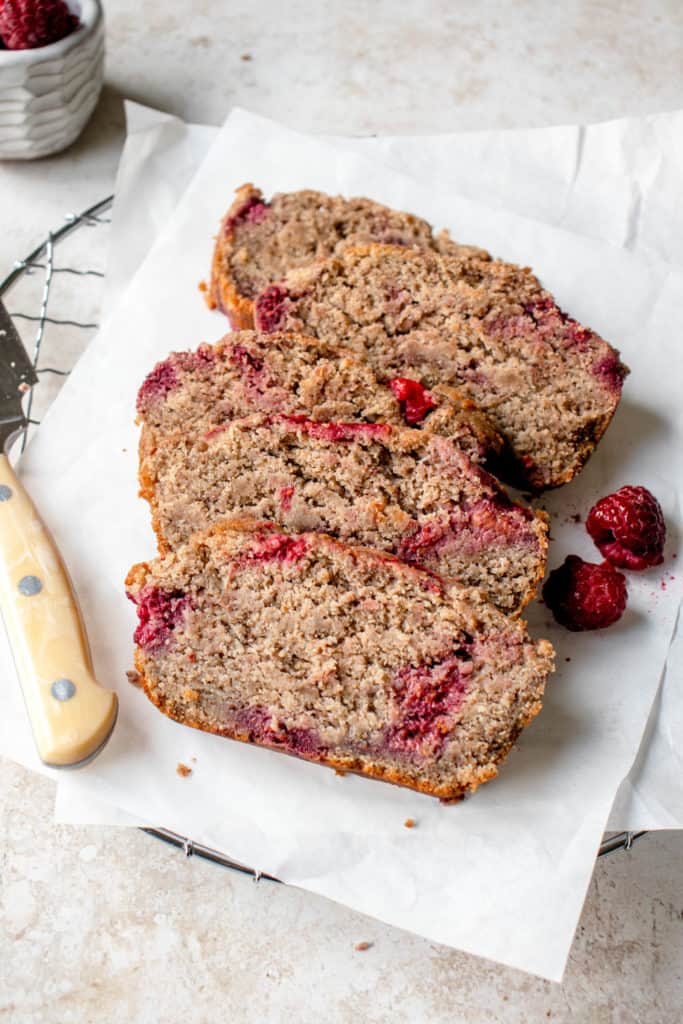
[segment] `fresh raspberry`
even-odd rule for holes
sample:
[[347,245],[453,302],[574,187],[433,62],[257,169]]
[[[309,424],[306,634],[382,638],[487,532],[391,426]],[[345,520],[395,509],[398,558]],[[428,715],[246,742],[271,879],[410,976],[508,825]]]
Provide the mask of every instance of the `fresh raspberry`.
[[602,555],[615,566],[632,570],[642,570],[662,563],[666,531],[662,510],[657,500],[646,488],[639,486],[624,486],[614,493],[600,499],[592,508],[587,518],[586,528]]
[[17,50],[39,48],[57,41],[68,35],[79,26],[79,18],[72,14],[64,0],[5,0],[0,6],[0,36],[8,50]]
[[558,623],[573,631],[594,630],[610,626],[621,618],[626,607],[627,599],[625,576],[608,563],[597,564],[584,562],[579,556],[570,555],[565,560],[564,564],[551,572],[543,588],[543,598]]

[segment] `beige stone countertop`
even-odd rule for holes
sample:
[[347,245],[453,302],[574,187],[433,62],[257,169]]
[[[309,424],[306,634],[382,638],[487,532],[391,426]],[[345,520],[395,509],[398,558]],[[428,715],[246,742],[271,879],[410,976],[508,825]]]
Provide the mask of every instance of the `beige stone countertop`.
[[[683,834],[660,832],[598,862],[563,985],[555,985],[443,947],[377,923],[321,898],[265,881],[255,884],[248,878],[184,855],[135,830],[54,826],[52,783],[0,761],[0,1022],[10,1024],[254,1022],[406,1024],[521,1024],[547,1020],[577,1024],[671,1024],[683,1018]],[[123,96],[199,121],[217,123],[237,104],[308,131],[344,133],[417,133],[589,121],[683,107],[683,6],[679,0],[478,0],[439,0],[260,3],[111,0],[105,4],[108,27],[107,87],[83,137],[64,154],[30,164],[0,163],[0,277],[69,211],[79,210],[110,192],[124,133]]]

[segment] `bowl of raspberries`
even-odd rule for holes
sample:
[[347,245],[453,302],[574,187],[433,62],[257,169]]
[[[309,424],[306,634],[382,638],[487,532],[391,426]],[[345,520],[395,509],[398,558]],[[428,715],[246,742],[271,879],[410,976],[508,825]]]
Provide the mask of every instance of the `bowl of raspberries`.
[[0,0],[0,159],[31,159],[61,151],[77,138],[94,110],[103,82],[104,56],[104,18],[99,0]]

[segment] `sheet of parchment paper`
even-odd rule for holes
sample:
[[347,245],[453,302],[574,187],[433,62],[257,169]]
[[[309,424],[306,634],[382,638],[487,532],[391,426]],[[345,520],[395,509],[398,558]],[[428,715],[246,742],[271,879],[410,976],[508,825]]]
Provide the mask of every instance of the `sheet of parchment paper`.
[[[236,858],[397,925],[452,945],[554,979],[560,979],[596,851],[616,791],[636,755],[664,666],[682,590],[671,561],[679,536],[683,429],[677,385],[682,371],[680,298],[683,274],[663,263],[640,261],[627,252],[421,185],[372,161],[238,111],[232,114],[135,278],[70,378],[21,464],[23,475],[64,551],[83,605],[99,676],[121,695],[121,719],[108,749],[80,776],[96,796],[146,820],[154,820],[228,852]],[[617,627],[603,633],[573,636],[555,627],[541,606],[531,608],[531,630],[550,636],[557,646],[559,670],[548,687],[545,709],[520,742],[498,780],[461,805],[446,808],[425,797],[357,778],[340,778],[317,767],[187,730],[161,717],[127,681],[134,616],[122,594],[122,580],[131,562],[154,553],[146,508],[135,496],[136,442],[132,413],[137,385],[154,361],[174,349],[217,338],[226,328],[219,316],[204,310],[195,286],[208,267],[212,238],[230,190],[245,180],[257,180],[266,191],[310,187],[372,197],[426,217],[463,240],[486,246],[502,257],[533,265],[562,306],[618,344],[633,371],[623,403],[600,449],[580,478],[545,502],[553,517],[552,566],[571,551],[593,559],[595,549],[570,513],[586,511],[598,496],[630,480],[649,486],[662,501],[671,531],[663,568],[631,577],[629,610]],[[12,725],[26,729],[20,707],[3,722],[2,749],[10,753]],[[175,775],[175,763],[195,755],[198,762],[189,780]],[[402,828],[406,816],[419,822],[413,831]]]
[[[332,139],[436,186],[452,188],[460,194],[630,249],[637,254],[683,265],[683,205],[678,201],[683,174],[683,110],[583,126],[571,125],[511,131],[483,131],[423,137],[375,137],[364,139]],[[219,128],[191,124],[134,103],[127,103],[128,137],[120,165],[107,287],[107,305],[110,309],[130,280],[208,150]],[[683,828],[683,766],[677,724],[683,721],[683,690],[677,683],[683,674],[683,635],[680,625],[637,757],[615,799],[607,827],[612,830]],[[67,796],[73,789],[67,777],[56,804],[61,820],[80,821],[88,802]],[[100,805],[94,813],[98,821],[105,812]],[[111,809],[116,821],[121,821],[122,811]]]

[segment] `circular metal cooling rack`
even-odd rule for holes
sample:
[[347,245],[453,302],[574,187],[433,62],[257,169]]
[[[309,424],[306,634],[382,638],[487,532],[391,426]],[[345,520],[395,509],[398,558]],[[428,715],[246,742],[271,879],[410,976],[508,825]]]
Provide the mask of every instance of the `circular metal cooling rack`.
[[[27,427],[18,443],[22,451],[74,365],[97,331],[102,307],[110,215],[114,197],[110,195],[78,214],[67,214],[62,225],[48,233],[47,237],[25,258],[17,260],[12,270],[0,284],[0,297],[5,302],[32,360],[41,385],[26,396]],[[187,857],[194,855],[251,876],[256,882],[263,878],[273,881],[277,879],[236,862],[225,854],[164,828],[142,827],[142,831],[180,849]],[[598,856],[630,848],[646,831],[606,833],[598,851]],[[63,287],[68,279],[70,287]]]

